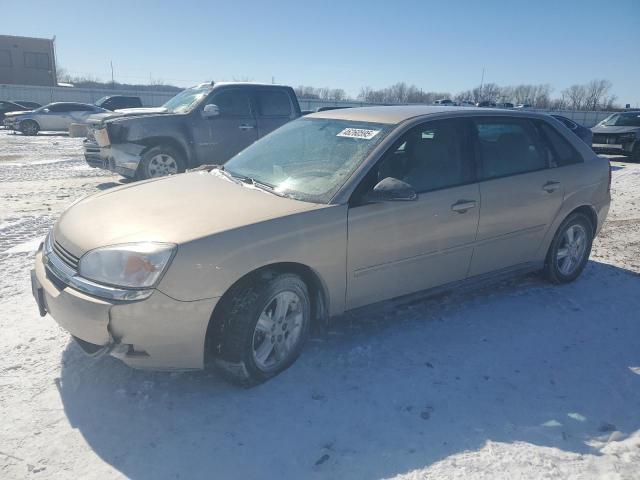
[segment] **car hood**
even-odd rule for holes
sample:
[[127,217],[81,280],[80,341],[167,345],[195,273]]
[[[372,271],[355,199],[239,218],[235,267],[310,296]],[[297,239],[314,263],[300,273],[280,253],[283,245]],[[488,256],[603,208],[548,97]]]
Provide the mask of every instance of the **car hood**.
[[166,242],[180,244],[210,235],[303,211],[317,209],[325,206],[278,196],[252,186],[236,183],[217,171],[209,172],[201,171],[146,181],[114,188],[83,199],[66,210],[55,224],[53,234],[55,241],[78,258],[88,251],[102,246],[145,241]]
[[93,124],[99,124],[107,120],[124,117],[139,116],[162,114],[167,113],[167,110],[163,107],[154,107],[152,108],[139,108],[119,109],[115,111],[102,113],[91,115],[88,119],[88,123]]
[[612,134],[631,133],[640,132],[640,127],[628,126],[595,126],[590,130],[594,133],[607,133]]
[[25,114],[28,114],[33,113],[33,110],[26,110],[24,111],[17,111],[7,112],[4,114],[6,118],[7,117],[13,117]]

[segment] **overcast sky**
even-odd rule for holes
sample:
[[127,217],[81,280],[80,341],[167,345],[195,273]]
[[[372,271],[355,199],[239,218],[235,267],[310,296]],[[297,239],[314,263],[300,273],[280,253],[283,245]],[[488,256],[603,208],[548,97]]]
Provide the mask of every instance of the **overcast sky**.
[[363,85],[380,88],[402,80],[426,90],[457,92],[479,85],[484,66],[485,81],[504,85],[526,83],[550,83],[556,96],[567,86],[599,78],[609,79],[620,104],[640,105],[640,0],[539,0],[353,1],[227,1],[209,2],[188,0],[157,2],[142,0],[72,1],[0,0],[1,34],[50,37],[56,35],[57,63],[71,74],[110,79],[110,61],[113,61],[116,81],[142,83],[154,78],[183,87],[200,81],[244,79],[297,85],[342,88],[355,97]]

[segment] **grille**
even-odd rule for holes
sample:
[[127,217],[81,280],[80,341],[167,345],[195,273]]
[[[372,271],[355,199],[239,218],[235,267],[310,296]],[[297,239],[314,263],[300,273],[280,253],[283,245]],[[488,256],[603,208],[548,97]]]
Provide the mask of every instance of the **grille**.
[[78,266],[79,258],[75,256],[62,247],[60,244],[54,241],[52,248],[54,253],[67,265],[77,271]]

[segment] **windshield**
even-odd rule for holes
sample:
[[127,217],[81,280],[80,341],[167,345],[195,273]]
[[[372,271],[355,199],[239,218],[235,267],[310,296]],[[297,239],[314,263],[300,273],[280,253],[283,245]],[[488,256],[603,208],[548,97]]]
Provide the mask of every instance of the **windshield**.
[[233,176],[246,177],[273,188],[275,192],[306,201],[327,203],[370,152],[386,135],[394,127],[390,125],[330,119],[305,118],[288,123],[252,145],[234,157],[225,164],[225,170]]
[[192,87],[184,90],[166,102],[163,106],[169,113],[188,113],[203,99],[208,95],[211,90],[211,88]]
[[626,113],[614,114],[610,116],[603,120],[602,125],[607,126],[635,126],[640,127],[640,112],[634,112],[632,113]]
[[95,102],[96,107],[97,106],[100,106],[110,97],[108,96],[104,96]]

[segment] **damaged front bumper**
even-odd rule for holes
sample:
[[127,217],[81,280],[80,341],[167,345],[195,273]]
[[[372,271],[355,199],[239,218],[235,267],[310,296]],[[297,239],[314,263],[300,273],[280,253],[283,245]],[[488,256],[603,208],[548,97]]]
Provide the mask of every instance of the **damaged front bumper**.
[[101,147],[97,142],[87,139],[84,142],[84,154],[87,164],[95,168],[100,168],[114,172],[129,178],[135,178],[141,158],[141,154],[146,147],[145,146],[129,143],[112,145]]
[[72,287],[56,274],[55,269],[50,268],[41,246],[36,255],[35,268],[31,271],[32,290],[42,316],[49,313],[60,326],[69,332],[86,353],[92,356],[110,354],[132,367],[149,369],[172,370],[202,369],[204,365],[205,338],[209,320],[218,299],[214,298],[188,302],[176,300],[155,289],[147,299],[129,301],[106,299],[84,293]]

